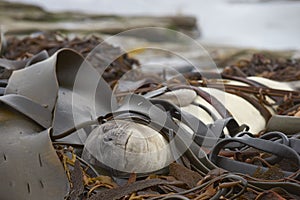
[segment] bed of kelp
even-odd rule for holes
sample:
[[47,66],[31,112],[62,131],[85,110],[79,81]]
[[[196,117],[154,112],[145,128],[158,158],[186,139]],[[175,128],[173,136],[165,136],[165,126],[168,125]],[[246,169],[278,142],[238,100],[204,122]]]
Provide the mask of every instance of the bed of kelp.
[[262,54],[254,54],[250,60],[246,60],[246,59],[238,61],[236,64],[226,67],[222,74],[237,76],[240,77],[254,76],[258,76],[268,78],[273,80],[282,81],[295,81],[300,79],[300,61],[299,59],[271,58]]
[[[11,60],[27,60],[33,56],[45,50],[49,56],[53,55],[57,50],[64,48],[70,48],[76,51],[85,57],[98,45],[104,41],[100,38],[95,36],[91,36],[83,38],[73,37],[75,38],[70,38],[62,34],[58,33],[37,33],[36,35],[28,36],[21,39],[17,37],[10,37],[6,39],[5,44],[6,47],[2,49],[2,57]],[[125,72],[131,70],[134,63],[138,65],[138,61],[134,59],[130,59],[125,52],[121,57],[111,63],[109,67],[107,67],[102,75],[103,77],[108,83],[113,84],[113,81],[120,79]],[[99,70],[103,68],[107,66],[96,66],[102,63],[106,63],[106,60],[117,55],[121,53],[121,49],[106,43],[104,43],[100,46],[103,48],[100,55],[97,56],[94,67]],[[3,76],[4,72],[2,72],[1,78],[8,78]]]
[[[216,80],[219,76],[213,73],[190,73],[184,74],[190,85],[182,84],[179,80],[169,80],[168,84],[158,84],[156,79],[143,76],[141,85],[133,91],[133,95],[120,103],[113,97],[111,89],[124,73],[132,69],[139,62],[125,54],[110,65],[97,85],[97,92],[92,94],[86,88],[95,87],[84,80],[77,80],[72,76],[82,65],[84,59],[102,40],[96,37],[70,39],[57,34],[41,34],[35,37],[9,38],[2,50],[0,65],[1,69],[0,126],[1,139],[0,144],[0,196],[4,199],[96,199],[177,199],[181,200],[192,199],[198,200],[211,199],[300,199],[300,163],[299,116],[300,92],[296,90],[274,89],[245,77],[250,76],[262,76],[277,80],[292,81],[299,80],[299,60],[271,60],[261,55],[254,55],[250,61],[243,60],[225,69],[222,75],[223,82]],[[104,146],[112,141],[123,142],[125,138],[128,146],[127,121],[147,126],[161,135],[168,142],[173,141],[170,153],[183,152],[171,163],[162,169],[155,170],[151,173],[126,173],[98,163],[100,155],[110,155],[109,159],[114,161],[121,159],[109,151],[95,152],[98,148],[90,137],[94,135],[104,135]],[[255,107],[266,122],[266,127],[258,133],[250,133],[247,123],[238,123],[236,117],[220,102],[201,87],[207,87],[224,90],[228,93],[241,97]],[[179,109],[191,104],[196,105],[207,111],[213,119],[211,123],[203,123],[202,119]],[[98,56],[100,63],[120,50],[107,44]],[[87,72],[86,76],[92,80],[98,76],[97,67],[104,67],[95,65],[84,65]],[[213,106],[219,118],[209,108],[196,102],[195,98],[201,98]],[[192,133],[191,143],[187,144],[186,137],[191,134],[178,123],[185,124]],[[146,159],[135,160],[134,165],[140,165],[146,169],[149,163],[143,163]],[[114,124],[113,119],[125,124],[122,131]],[[184,100],[172,100],[172,91]],[[237,81],[247,85],[234,85],[229,81]],[[73,84],[86,85],[82,88],[74,89]],[[73,96],[80,97],[80,102],[72,101]],[[126,91],[120,91],[119,97],[126,96]],[[85,130],[86,138],[82,137],[81,129]],[[95,114],[91,102],[96,102]]]

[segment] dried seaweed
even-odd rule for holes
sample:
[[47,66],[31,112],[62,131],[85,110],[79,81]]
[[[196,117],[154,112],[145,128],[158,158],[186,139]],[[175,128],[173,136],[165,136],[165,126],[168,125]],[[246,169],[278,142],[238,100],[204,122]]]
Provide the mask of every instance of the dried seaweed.
[[258,195],[255,200],[271,200],[269,199],[276,200],[285,200],[285,198],[284,198],[277,193],[273,191],[268,191],[264,192]]
[[274,59],[262,54],[254,54],[250,60],[240,60],[235,64],[227,67],[223,70],[222,75],[228,75],[241,77],[254,76],[258,76],[268,78],[273,80],[282,81],[293,81],[300,80],[300,59],[294,59],[278,58]]
[[267,180],[276,180],[284,178],[284,175],[281,169],[277,166],[271,166],[268,170],[264,172],[259,168],[257,170],[253,176],[253,177]]
[[69,199],[72,200],[76,200],[80,199],[80,195],[82,195],[84,191],[83,178],[83,173],[81,169],[80,163],[77,159],[74,164],[74,168],[71,172],[71,183],[72,187],[69,195]]
[[110,199],[114,200],[115,199],[119,199],[123,197],[124,196],[129,195],[137,191],[138,191],[151,187],[159,185],[174,184],[174,183],[159,179],[147,179],[149,180],[144,180],[135,182],[129,185],[122,186],[115,189],[113,189],[101,192],[89,198],[89,200],[106,199]]
[[[127,183],[118,185],[112,181],[110,177],[105,176],[91,177],[87,172],[83,166],[79,166],[79,163],[71,147],[56,146],[58,152],[61,158],[65,158],[66,166],[66,171],[71,171],[71,179],[70,183],[73,188],[68,199],[77,199],[73,196],[81,197],[78,199],[89,199],[87,200],[114,199],[130,200],[139,199],[192,199],[196,200],[201,199],[220,199],[225,196],[236,197],[234,199],[268,199],[272,198],[279,199],[286,199],[299,198],[294,194],[292,195],[280,187],[269,190],[262,191],[260,188],[244,185],[246,180],[252,180],[258,174],[261,181],[267,182],[269,180],[278,178],[278,168],[274,167],[268,172],[263,173],[257,172],[255,176],[252,178],[246,176],[243,178],[239,176],[233,175],[224,170],[219,168],[212,170],[204,177],[198,176],[196,171],[187,168],[183,165],[172,163],[170,167],[170,172],[169,176],[155,175],[151,175],[145,178],[137,178],[135,173],[127,179]],[[82,184],[77,183],[83,180],[84,192],[82,189]],[[282,183],[289,180],[282,179]],[[187,185],[193,184],[191,187]],[[235,195],[239,193],[243,195]],[[272,176],[277,176],[276,178]]]
[[191,188],[196,186],[196,185],[203,177],[198,173],[189,169],[188,169],[182,165],[174,163],[171,163],[169,167],[170,169],[170,175],[175,177],[176,179],[185,183]]
[[[130,57],[118,47],[115,47],[111,45],[106,43],[100,38],[96,36],[82,37],[84,38],[75,37],[71,39],[68,37],[59,33],[46,32],[31,36],[26,37],[21,39],[17,37],[9,37],[6,42],[6,48],[1,50],[4,51],[0,57],[11,60],[22,60],[33,56],[44,50],[46,50],[50,56],[54,54],[58,49],[64,48],[70,48],[75,50],[81,54],[85,57],[88,57],[91,52],[96,48],[97,48],[96,54],[97,52],[96,58],[93,54],[93,62],[92,64],[97,70],[102,72],[103,68],[106,70],[103,73],[103,77],[109,84],[114,84],[115,80],[119,80],[122,76],[124,74],[132,69],[134,65],[139,65],[138,61]],[[117,59],[112,59],[111,64],[109,58],[113,58],[117,55]],[[106,69],[106,64],[110,65]],[[101,42],[101,46],[97,46],[100,44]],[[100,52],[100,55],[97,53]]]

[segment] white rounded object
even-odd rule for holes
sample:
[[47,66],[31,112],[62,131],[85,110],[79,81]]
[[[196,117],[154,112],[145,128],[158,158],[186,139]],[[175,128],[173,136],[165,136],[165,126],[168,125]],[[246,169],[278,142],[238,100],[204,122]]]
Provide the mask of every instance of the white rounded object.
[[266,125],[266,121],[259,111],[251,103],[239,96],[222,91],[217,89],[207,88],[200,88],[202,89],[210,94],[220,101],[233,116],[239,124],[247,124],[250,128],[249,132],[250,132],[254,134],[258,134],[260,131],[264,129]]
[[173,161],[172,156],[168,142],[162,135],[153,129],[147,126],[130,121],[120,120],[113,120],[101,125],[94,129],[88,137],[85,144],[82,156],[82,158],[91,164],[96,165],[100,163],[111,169],[129,173],[147,173],[160,170],[169,165]]
[[261,77],[253,76],[252,77],[248,77],[246,78],[260,83],[266,86],[274,89],[285,90],[292,91],[294,90],[290,85],[288,82],[282,82],[276,81],[269,79]]

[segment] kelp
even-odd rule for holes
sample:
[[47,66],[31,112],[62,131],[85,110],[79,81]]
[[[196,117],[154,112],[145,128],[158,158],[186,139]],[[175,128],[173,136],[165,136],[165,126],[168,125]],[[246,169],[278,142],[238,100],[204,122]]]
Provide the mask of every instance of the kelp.
[[42,195],[44,199],[62,199],[68,194],[69,186],[65,173],[52,145],[50,137],[50,130],[40,131],[43,129],[33,121],[23,116],[14,110],[2,104],[1,105],[1,114],[2,116],[0,129],[1,131],[1,148],[0,175],[1,179],[0,190],[0,196],[4,199],[20,199],[24,198],[31,199],[40,199],[41,195]]
[[[134,65],[139,65],[138,61],[130,57],[118,47],[115,47],[111,45],[106,43],[100,38],[96,36],[85,37],[81,38],[77,37],[71,38],[60,33],[51,33],[47,32],[21,38],[15,37],[10,37],[5,41],[6,45],[2,47],[0,57],[9,60],[20,61],[24,60],[29,59],[43,51],[47,52],[50,57],[60,49],[65,48],[69,48],[74,50],[79,53],[84,57],[85,57],[100,44],[101,44],[101,50],[100,48],[94,53],[97,54],[93,59],[92,65],[100,72],[104,67],[105,69],[102,76],[109,84],[114,84],[114,81],[120,79],[122,76],[124,74],[132,69]],[[0,78],[8,78],[11,74],[12,70],[7,69],[1,72]],[[112,63],[107,63],[107,59],[115,56],[116,55],[122,55],[116,59],[114,59]],[[19,63],[19,69],[23,67],[28,61]],[[110,65],[106,67],[106,63]]]
[[[289,177],[285,177],[273,180],[271,183],[266,179],[258,179],[245,174],[250,173],[249,168],[234,162],[230,165],[240,169],[238,175],[234,175],[227,171],[214,169],[213,164],[210,170],[206,171],[205,167],[199,167],[202,165],[208,167],[210,162],[205,157],[200,160],[195,155],[193,151],[194,148],[191,145],[191,151],[184,156],[188,159],[194,173],[187,169],[188,165],[176,166],[181,168],[181,176],[176,175],[177,173],[173,163],[169,167],[170,172],[168,176],[149,176],[148,178],[158,178],[169,181],[169,183],[155,182],[156,185],[149,186],[148,182],[141,181],[137,181],[137,185],[134,184],[122,185],[112,191],[100,192],[90,198],[95,199],[107,198],[114,199],[129,199],[133,198],[156,199],[166,199],[170,198],[189,199],[196,199],[207,198],[218,199],[222,196],[237,198],[247,190],[253,192],[257,195],[261,194],[261,190],[268,190],[275,186],[282,187],[295,195],[293,192],[299,186],[297,181],[288,174]],[[239,141],[243,141],[249,145],[255,145],[269,152],[276,152],[277,156],[284,157],[288,155],[299,160],[299,156],[291,149],[280,144],[262,139],[248,138],[241,138],[237,137],[232,139],[233,142]],[[180,177],[194,177],[198,172],[198,181],[196,181],[192,184],[188,183]],[[134,97],[126,110],[137,110],[133,109],[135,105]],[[277,170],[269,170],[268,176],[273,175],[277,176]],[[181,184],[173,185],[173,180],[175,179],[182,182]],[[137,195],[137,190],[141,191],[146,190],[142,195]],[[216,156],[217,156],[217,152],[213,149],[210,154]],[[258,168],[253,165],[252,167],[253,171]],[[154,186],[158,187],[160,189],[153,189]],[[298,171],[296,171],[294,176],[297,176]],[[149,192],[149,187],[154,191]],[[138,112],[142,112],[142,108],[140,108]],[[203,178],[201,174],[207,175]],[[297,164],[298,168],[295,170],[299,169],[299,164]],[[232,146],[233,149],[238,147]],[[136,102],[140,102],[141,98]],[[282,148],[282,152],[278,150]],[[193,185],[197,182],[195,187]],[[215,159],[211,159],[213,162]]]
[[223,70],[222,74],[227,75],[235,76],[239,77],[256,76],[267,78],[274,80],[281,81],[295,81],[300,80],[300,59],[275,58],[271,58],[266,55],[260,54],[254,54],[250,60],[240,60],[236,63],[230,66],[228,66]]
[[[228,75],[225,68],[222,74],[222,80],[215,79],[219,74],[207,72],[203,75],[197,72],[189,73],[185,75],[191,85],[195,86],[208,87],[223,90],[225,90],[225,92],[239,96],[245,99],[257,108],[266,119],[269,119],[271,116],[270,111],[266,108],[271,108],[272,112],[274,112],[279,115],[294,116],[299,115],[300,93],[296,85],[294,90],[291,89],[294,86],[288,82],[283,83],[290,88],[290,89],[273,88],[268,87],[267,84],[263,84],[257,81],[251,77],[253,79],[248,79],[247,77],[236,75],[237,74]],[[236,85],[231,82],[237,81],[245,85]],[[300,82],[293,82],[297,84]]]
[[[124,97],[119,105],[108,84],[97,72],[97,67],[89,65],[80,54],[73,50],[59,48],[67,46],[77,48],[84,55],[94,43],[90,41],[74,40],[37,37],[14,41],[8,45],[20,45],[20,50],[27,51],[25,47],[36,51],[30,53],[37,54],[42,50],[46,50],[39,59],[25,60],[19,69],[11,68],[13,72],[7,83],[2,85],[5,89],[4,95],[0,97],[0,116],[1,130],[0,153],[1,157],[0,174],[1,180],[0,195],[6,199],[18,199],[22,198],[41,199],[84,199],[196,199],[285,199],[300,198],[299,169],[300,165],[299,148],[300,140],[294,129],[282,128],[283,133],[277,131],[254,136],[247,131],[247,126],[238,124],[222,104],[218,104],[218,109],[226,111],[221,118],[208,125],[189,113],[180,111],[179,106],[189,104],[198,96],[206,94],[197,87],[182,86],[179,81],[172,81],[171,87],[155,84],[151,81],[141,81],[134,95]],[[97,128],[116,130],[110,126],[106,127],[112,120],[127,120],[131,123],[146,125],[170,143],[172,153],[178,151],[184,153],[179,156],[162,171],[149,173],[120,172],[94,165],[83,159],[82,152],[88,147],[85,143],[93,129],[97,134]],[[289,94],[297,100],[299,92],[281,91],[258,87],[236,88],[230,86],[224,89],[229,91],[238,90],[256,95],[263,102],[262,94],[283,98]],[[106,71],[111,84],[123,73],[131,68],[132,63],[126,57],[120,60],[127,68],[120,64],[123,72]],[[274,128],[278,121],[296,126],[299,121],[294,117],[287,122],[277,116],[270,117],[269,129]],[[7,48],[4,55],[14,60],[33,56]],[[163,95],[168,91],[173,91],[175,96],[182,94],[184,90],[190,90],[185,101],[168,100],[173,98],[172,94]],[[107,54],[112,57],[116,49],[95,52],[107,60]],[[193,86],[206,85],[209,81],[199,78],[197,83],[192,79],[188,79]],[[192,134],[177,124],[180,122],[191,130]],[[75,76],[83,70],[85,77]],[[97,84],[87,81],[86,76],[91,80],[97,80]],[[226,126],[229,136],[222,133]],[[210,146],[206,147],[204,141],[211,141]],[[285,166],[282,162],[287,162],[293,166]],[[115,156],[110,156],[111,160],[119,158]],[[211,88],[219,85],[209,84]],[[12,67],[17,62],[10,62]],[[4,61],[7,70],[9,65]],[[108,142],[115,138],[107,138]],[[13,168],[19,173],[13,173]],[[24,47],[20,41],[25,42]],[[221,135],[216,135],[221,131]]]

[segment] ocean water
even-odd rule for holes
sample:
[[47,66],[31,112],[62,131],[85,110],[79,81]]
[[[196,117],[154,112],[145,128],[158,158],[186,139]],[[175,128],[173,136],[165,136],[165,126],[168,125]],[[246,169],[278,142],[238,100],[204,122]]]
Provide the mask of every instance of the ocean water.
[[37,0],[10,0],[32,3],[39,5],[48,10],[55,11],[61,11],[65,10],[80,11],[89,13],[108,14],[131,15],[192,15],[197,17],[198,23],[202,33],[201,40],[205,43],[246,47],[251,47],[267,49],[300,49],[300,1],[276,1],[238,0],[120,0],[47,0],[43,1]]

